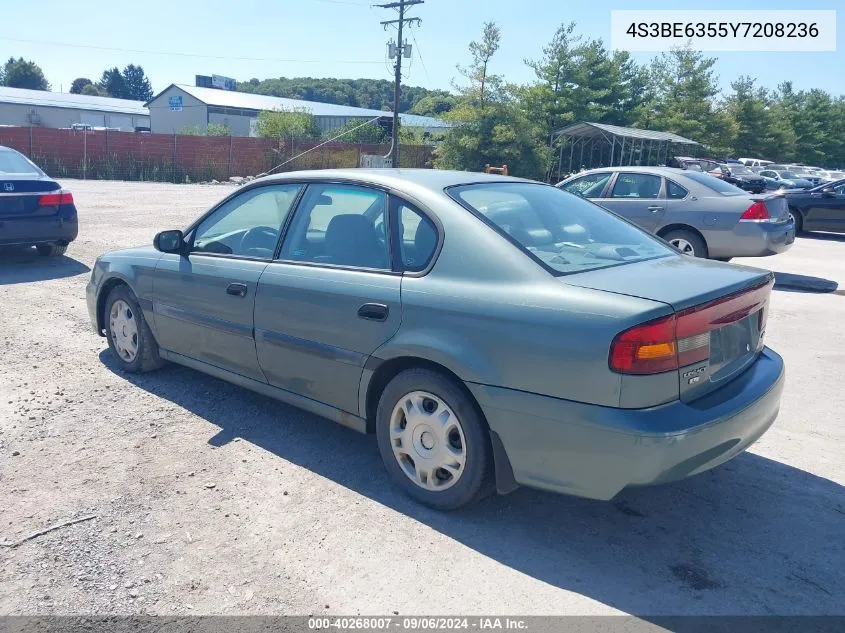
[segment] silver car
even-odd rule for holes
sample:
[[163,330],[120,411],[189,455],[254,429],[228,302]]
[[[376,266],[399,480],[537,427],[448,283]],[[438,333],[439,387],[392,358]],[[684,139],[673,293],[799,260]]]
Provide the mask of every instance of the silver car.
[[185,229],[159,232],[153,245],[109,253],[97,259],[86,293],[94,331],[107,338],[114,365],[128,372],[150,371],[171,360],[375,435],[384,465],[395,483],[420,502],[442,509],[460,508],[494,488],[503,493],[522,485],[597,499],[610,499],[627,486],[673,481],[708,470],[736,456],[768,430],[777,415],[784,382],[784,361],[763,343],[773,277],[771,272],[691,258],[595,205],[546,184],[493,175],[427,170],[353,170],[291,173],[252,181],[220,202]]
[[592,170],[575,175],[557,184],[559,188],[591,200],[666,240],[684,253],[698,257],[726,260],[736,257],[768,256],[786,251],[794,243],[795,229],[783,197],[776,194],[752,195],[733,185],[708,174],[693,171],[659,167],[615,167]]

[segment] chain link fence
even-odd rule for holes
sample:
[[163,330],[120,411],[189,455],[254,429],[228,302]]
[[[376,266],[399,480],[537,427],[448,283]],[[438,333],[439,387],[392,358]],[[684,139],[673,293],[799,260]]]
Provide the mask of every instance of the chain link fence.
[[[263,173],[308,150],[313,150],[287,163],[279,171],[358,167],[362,154],[385,154],[390,150],[388,145],[330,143],[314,149],[321,141],[280,141],[263,138],[151,134],[102,130],[81,130],[32,127],[0,127],[0,144],[20,151],[53,177],[142,181],[160,181],[176,183],[222,181],[234,176],[253,176]],[[429,146],[403,145],[401,149],[401,167],[424,168],[431,167],[433,148]]]

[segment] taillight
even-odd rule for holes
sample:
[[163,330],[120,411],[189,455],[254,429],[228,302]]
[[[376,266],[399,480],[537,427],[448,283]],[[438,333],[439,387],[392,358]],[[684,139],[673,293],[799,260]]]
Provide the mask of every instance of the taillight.
[[54,206],[72,204],[74,203],[72,192],[66,191],[59,191],[59,192],[41,195],[38,202],[39,206]]
[[706,360],[710,357],[710,332],[758,312],[758,324],[760,332],[760,348],[765,327],[769,297],[774,282],[770,279],[762,285],[678,312],[673,315],[635,326],[617,335],[610,346],[609,365],[613,371],[628,374],[655,374],[673,370]]
[[740,216],[740,221],[744,221],[763,222],[771,220],[768,209],[763,201],[756,201]]

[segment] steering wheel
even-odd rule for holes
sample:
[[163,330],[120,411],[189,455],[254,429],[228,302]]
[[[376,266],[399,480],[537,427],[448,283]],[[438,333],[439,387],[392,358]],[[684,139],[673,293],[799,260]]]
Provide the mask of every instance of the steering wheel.
[[240,248],[241,252],[245,253],[253,249],[259,249],[268,250],[272,253],[275,249],[278,238],[278,231],[266,226],[258,226],[250,229],[245,232],[241,239]]

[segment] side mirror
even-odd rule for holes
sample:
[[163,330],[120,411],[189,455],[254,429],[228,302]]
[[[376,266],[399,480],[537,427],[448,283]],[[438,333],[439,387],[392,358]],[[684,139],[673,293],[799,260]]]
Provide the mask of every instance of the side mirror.
[[831,187],[824,187],[821,192],[823,197],[833,197],[837,196],[835,188]]
[[181,230],[168,230],[157,233],[153,241],[154,248],[159,251],[166,253],[170,253],[181,254],[184,249],[184,237]]

